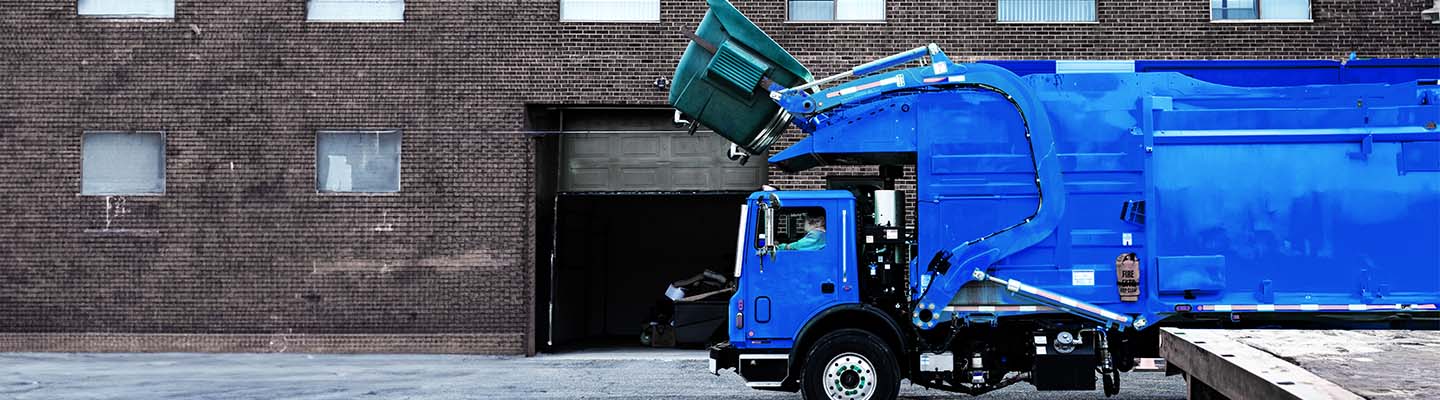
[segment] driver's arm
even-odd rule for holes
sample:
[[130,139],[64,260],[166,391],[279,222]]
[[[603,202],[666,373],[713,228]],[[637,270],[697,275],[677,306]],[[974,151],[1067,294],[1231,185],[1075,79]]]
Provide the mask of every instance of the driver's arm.
[[819,230],[811,230],[801,239],[795,242],[787,244],[783,244],[779,247],[783,250],[797,250],[806,251],[823,249],[825,243],[824,232]]

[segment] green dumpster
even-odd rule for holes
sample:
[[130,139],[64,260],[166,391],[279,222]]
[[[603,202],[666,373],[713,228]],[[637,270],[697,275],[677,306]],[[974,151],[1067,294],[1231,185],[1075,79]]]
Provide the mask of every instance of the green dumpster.
[[736,9],[726,0],[708,0],[709,10],[699,25],[695,35],[698,39],[690,42],[677,66],[669,96],[670,104],[702,125],[708,127],[752,154],[762,154],[784,132],[792,117],[769,98],[768,80],[787,88],[797,86],[814,79],[809,71]]

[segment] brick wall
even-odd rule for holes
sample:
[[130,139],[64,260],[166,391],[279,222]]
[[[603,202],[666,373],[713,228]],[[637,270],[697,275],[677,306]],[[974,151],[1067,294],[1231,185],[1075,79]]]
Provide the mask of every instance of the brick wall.
[[[535,141],[524,133],[526,104],[661,105],[666,95],[651,82],[668,75],[705,6],[698,0],[662,0],[661,24],[559,23],[557,0],[469,1],[407,0],[405,23],[306,23],[304,0],[177,0],[173,21],[120,21],[77,17],[74,0],[8,0],[0,12],[0,230],[0,350],[129,350],[277,351],[272,338],[292,339],[300,350],[522,353],[534,348]],[[819,75],[932,41],[957,58],[1338,58],[1352,50],[1369,57],[1440,57],[1440,27],[1419,20],[1428,0],[1313,0],[1314,24],[1211,24],[1206,0],[1099,1],[1099,24],[996,25],[994,1],[889,1],[886,24],[786,24],[783,1],[737,1],[737,5]],[[315,193],[315,130],[349,128],[403,129],[402,192],[391,195],[336,195]],[[79,196],[80,136],[84,130],[166,130],[167,186],[164,196]],[[873,170],[824,168],[798,175],[771,173],[782,188],[820,188],[822,173],[873,174]]]

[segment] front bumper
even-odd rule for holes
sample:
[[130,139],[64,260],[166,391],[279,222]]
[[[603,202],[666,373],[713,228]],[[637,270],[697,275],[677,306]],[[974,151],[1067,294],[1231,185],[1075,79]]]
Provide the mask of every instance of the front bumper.
[[713,374],[718,375],[720,370],[736,368],[738,358],[738,353],[734,347],[728,341],[715,344],[709,348],[709,371]]
[[789,354],[780,352],[751,353],[751,352],[742,353],[728,342],[724,342],[713,346],[709,348],[709,369],[712,374],[718,375],[720,370],[733,369],[746,383],[751,388],[763,390],[796,391],[795,379],[790,379],[789,372]]

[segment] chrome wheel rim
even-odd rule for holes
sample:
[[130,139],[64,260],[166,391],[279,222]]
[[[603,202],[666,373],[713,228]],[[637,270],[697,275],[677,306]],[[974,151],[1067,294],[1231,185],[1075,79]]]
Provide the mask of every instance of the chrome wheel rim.
[[865,400],[871,398],[875,392],[877,382],[875,369],[872,363],[862,355],[855,353],[844,353],[835,357],[826,365],[823,380],[823,385],[828,399],[841,400]]

